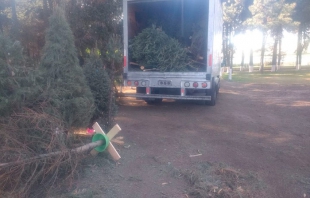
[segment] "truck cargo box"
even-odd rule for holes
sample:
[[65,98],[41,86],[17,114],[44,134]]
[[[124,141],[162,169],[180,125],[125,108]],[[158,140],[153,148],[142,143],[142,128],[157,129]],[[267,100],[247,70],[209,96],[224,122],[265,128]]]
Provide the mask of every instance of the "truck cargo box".
[[222,31],[222,12],[220,0],[123,0],[124,27],[124,82],[125,86],[130,86],[137,87],[137,93],[134,95],[126,95],[139,98],[150,99],[160,99],[164,98],[181,99],[201,100],[212,101],[212,97],[216,97],[213,92],[218,92],[219,86],[219,72],[221,63]]

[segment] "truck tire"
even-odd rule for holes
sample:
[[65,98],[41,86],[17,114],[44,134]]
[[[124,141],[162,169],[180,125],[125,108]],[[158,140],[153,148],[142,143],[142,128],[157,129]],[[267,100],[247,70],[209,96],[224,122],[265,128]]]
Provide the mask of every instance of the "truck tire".
[[215,106],[216,104],[217,95],[219,90],[218,89],[216,85],[215,84],[215,88],[214,86],[209,92],[210,97],[211,95],[211,101],[208,101],[206,104],[210,106]]
[[150,100],[146,99],[145,101],[148,105],[152,105],[161,103],[163,99],[158,99]]

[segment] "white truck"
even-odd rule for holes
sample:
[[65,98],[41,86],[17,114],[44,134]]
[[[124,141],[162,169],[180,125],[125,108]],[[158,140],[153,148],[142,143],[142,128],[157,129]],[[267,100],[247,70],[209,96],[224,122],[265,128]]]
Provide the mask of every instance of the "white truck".
[[[187,100],[199,100],[206,104],[213,106],[215,105],[220,86],[220,74],[222,47],[222,6],[220,0],[123,0],[124,63],[123,77],[124,81],[124,86],[135,87],[137,93],[122,93],[126,97],[134,97],[145,100],[148,103],[153,103],[160,102],[164,99]],[[172,37],[180,42],[184,48],[189,49],[196,47],[192,45],[200,45],[200,52],[196,53],[193,61],[198,63],[200,67],[193,70],[189,69],[185,71],[159,71],[155,69],[145,69],[143,65],[133,61],[130,49],[130,40],[134,38],[146,28],[153,24],[156,23],[157,26]],[[194,41],[195,38],[199,38]]]

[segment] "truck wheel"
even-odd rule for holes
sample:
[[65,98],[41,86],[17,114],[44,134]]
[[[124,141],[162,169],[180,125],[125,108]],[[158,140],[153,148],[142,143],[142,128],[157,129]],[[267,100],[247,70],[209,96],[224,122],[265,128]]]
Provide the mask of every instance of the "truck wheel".
[[163,99],[158,99],[150,100],[146,99],[145,102],[150,105],[158,104],[162,102]]
[[207,105],[211,106],[215,106],[216,104],[216,102],[218,90],[217,86],[214,87],[214,88],[209,91],[211,92],[209,92],[211,97],[211,101],[209,101],[208,100]]

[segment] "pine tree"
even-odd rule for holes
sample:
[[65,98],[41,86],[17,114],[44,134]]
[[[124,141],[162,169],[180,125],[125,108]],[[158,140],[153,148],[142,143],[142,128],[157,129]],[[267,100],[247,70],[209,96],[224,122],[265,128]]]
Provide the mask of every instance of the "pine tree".
[[[232,41],[233,34],[242,30],[243,28],[242,22],[248,18],[249,16],[248,6],[252,3],[250,0],[230,0],[232,1],[224,2],[223,5],[223,57],[224,61],[226,65],[230,67],[230,72],[232,71],[233,61],[233,57],[234,49]],[[231,80],[231,76],[230,74],[230,78]]]
[[272,71],[276,71],[280,66],[281,58],[281,54],[283,31],[284,29],[289,30],[296,26],[296,23],[293,22],[292,17],[292,13],[295,6],[295,4],[288,4],[283,0],[277,0],[279,1],[272,2],[271,13],[272,14],[268,17],[267,24],[269,27],[271,34],[274,38],[273,56],[272,59]]
[[8,25],[9,27],[10,21],[7,11],[6,13],[6,11],[9,6],[10,8],[10,1],[8,0],[1,0],[0,7],[0,32],[3,33],[7,27]]
[[4,116],[11,113],[14,105],[15,97],[16,93],[20,87],[20,70],[23,64],[22,47],[18,41],[12,42],[9,38],[5,36],[0,33],[0,116]]
[[264,64],[265,48],[267,36],[268,27],[267,24],[267,19],[268,17],[271,13],[270,8],[273,6],[268,4],[270,0],[254,0],[253,5],[249,7],[250,10],[252,14],[252,17],[248,19],[245,23],[250,27],[252,27],[252,29],[258,29],[262,32],[263,36],[261,50],[260,70],[262,72],[264,72]]
[[310,25],[310,14],[309,16],[310,8],[310,1],[308,0],[295,0],[296,4],[295,11],[293,15],[294,20],[298,22],[299,22],[298,29],[297,49],[296,52],[296,69],[300,69],[301,64],[302,60],[302,51],[308,47],[310,40],[310,35],[309,31]]
[[21,107],[28,107],[32,105],[38,95],[39,91],[38,87],[35,82],[35,73],[32,67],[27,66],[25,59],[23,55],[23,47],[19,41],[13,41],[8,37],[0,33],[0,116],[7,116],[14,112],[19,111]]
[[94,106],[94,102],[92,94],[88,86],[83,73],[83,69],[79,66],[76,49],[74,45],[74,38],[71,30],[65,18],[63,10],[57,7],[49,20],[50,26],[46,34],[46,43],[43,50],[43,54],[40,68],[42,72],[42,77],[41,81],[44,85],[43,86],[45,91],[41,96],[41,100],[46,102],[45,111],[60,118],[65,121],[68,127],[87,126],[92,116]]
[[[262,73],[264,70],[264,63],[265,49],[266,41],[268,33],[271,33],[272,36],[274,36],[273,59],[272,63],[274,68],[281,60],[281,51],[278,56],[278,45],[280,50],[281,50],[281,44],[282,35],[283,29],[288,29],[292,26],[294,26],[294,24],[291,17],[293,9],[295,5],[293,4],[288,4],[283,0],[254,0],[253,6],[250,6],[250,10],[252,14],[252,18],[248,19],[246,23],[253,28],[259,29],[263,34],[263,38],[261,50],[261,65],[260,69]],[[277,64],[277,56],[279,59]]]
[[[115,101],[110,97],[111,93],[113,94],[112,87],[112,83],[107,71],[106,70],[103,65],[104,65],[98,54],[91,54],[90,58],[86,62],[84,66],[84,71],[89,87],[90,87],[95,100],[95,112],[91,120],[101,123],[100,124],[103,128],[108,130],[112,123],[110,122],[115,113],[116,109]],[[110,103],[112,103],[111,108]],[[112,112],[112,115],[109,113]]]

